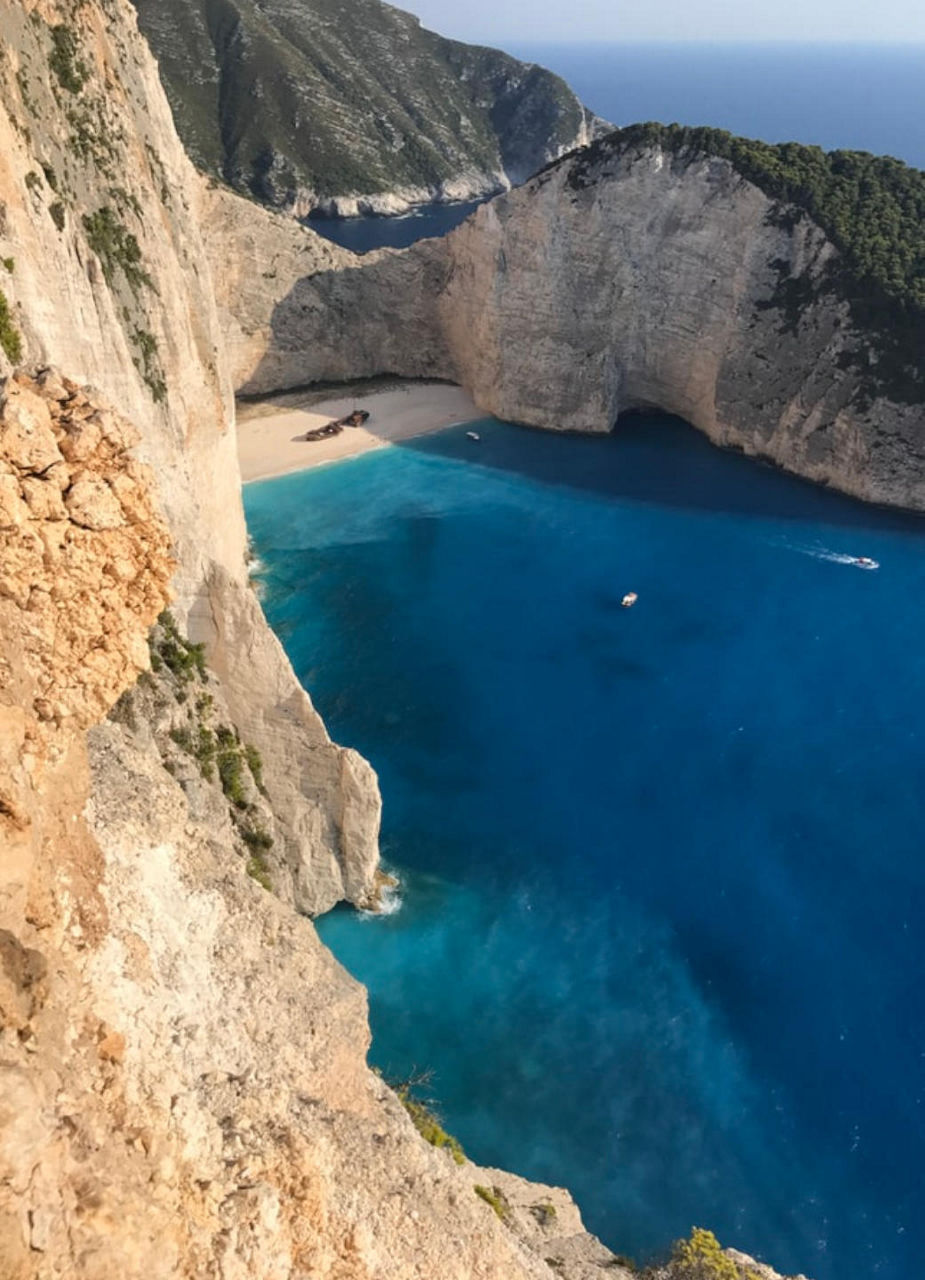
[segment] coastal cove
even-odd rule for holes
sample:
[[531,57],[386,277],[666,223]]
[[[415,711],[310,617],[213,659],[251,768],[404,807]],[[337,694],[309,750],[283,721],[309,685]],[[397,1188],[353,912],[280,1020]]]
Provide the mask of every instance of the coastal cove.
[[[713,448],[676,419],[628,417],[611,438],[555,437],[482,420],[477,444],[457,427],[331,466],[245,487],[248,524],[260,562],[265,611],[333,734],[361,750],[379,772],[384,798],[383,854],[403,878],[399,911],[376,919],[340,910],[318,921],[322,938],[370,990],[373,1062],[395,1078],[430,1067],[443,1119],[475,1159],[571,1187],[592,1231],[643,1260],[700,1222],[783,1270],[826,1280],[909,1280],[925,1243],[920,1184],[923,941],[918,933],[925,897],[918,838],[925,812],[919,721],[925,666],[915,641],[925,618],[925,526],[919,519],[866,507]],[[861,553],[881,562],[875,574],[846,562]],[[619,607],[625,590],[640,592],[634,610]]]
[[443,236],[462,223],[479,205],[480,200],[454,203],[426,205],[412,213],[399,216],[366,216],[339,218],[317,216],[304,220],[307,227],[344,248],[358,254],[363,254],[381,248],[405,248],[421,239]]
[[[658,64],[607,48],[631,16],[604,5],[575,87],[533,62],[449,36],[378,0],[0,0],[0,1205],[0,1280],[918,1280],[925,1251],[923,736],[925,564],[925,173],[888,156],[759,141],[789,135],[922,157],[924,56],[852,52],[805,56],[765,46],[735,67],[676,50]],[[803,28],[805,14],[738,9],[744,32]],[[494,11],[518,40],[545,32],[534,7]],[[583,15],[552,6],[549,37],[577,38]],[[648,122],[638,116],[711,121],[760,136]],[[449,7],[445,19],[472,24],[475,6]],[[850,14],[815,29],[847,38]],[[886,12],[875,11],[866,30],[886,38]],[[641,10],[655,38],[675,26]],[[708,27],[681,5],[698,41]]]
[[[238,453],[243,483],[261,480],[352,457],[451,426],[469,422],[481,416],[472,400],[460,387],[449,384],[376,379],[335,393],[306,390],[239,407],[237,430]],[[324,439],[307,441],[304,434],[341,419],[358,408],[370,414],[367,424],[343,429],[340,434]]]

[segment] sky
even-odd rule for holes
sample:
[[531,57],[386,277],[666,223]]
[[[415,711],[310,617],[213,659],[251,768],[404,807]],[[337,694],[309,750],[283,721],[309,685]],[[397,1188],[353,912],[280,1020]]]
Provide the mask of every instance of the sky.
[[757,3],[753,0],[605,0],[392,0],[397,6],[418,14],[425,26],[451,37],[487,43],[561,41],[688,41],[824,41],[925,43],[925,0],[775,0],[771,3]]

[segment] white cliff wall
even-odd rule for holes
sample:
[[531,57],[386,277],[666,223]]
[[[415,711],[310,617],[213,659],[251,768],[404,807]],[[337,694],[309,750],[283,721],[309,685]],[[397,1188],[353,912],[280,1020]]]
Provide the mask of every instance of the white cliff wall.
[[[333,745],[265,620],[247,580],[245,531],[236,454],[232,398],[201,230],[200,182],[179,144],[153,60],[136,30],[134,10],[121,0],[79,4],[66,0],[0,0],[0,260],[0,284],[21,343],[23,362],[56,365],[78,382],[91,383],[141,431],[137,454],[156,472],[159,501],[169,523],[177,566],[173,582],[174,610],[193,636],[207,643],[234,721],[264,757],[266,785],[279,820],[273,858],[276,887],[308,913],[326,909],[343,897],[365,902],[374,888],[380,803],[374,773],[357,754]],[[0,375],[12,364],[0,350]]]
[[[241,304],[236,293],[223,294],[219,303],[233,315],[240,334],[231,354],[235,385],[247,392],[262,392],[316,380],[390,373],[448,378],[462,383],[485,411],[526,424],[557,430],[608,431],[625,409],[652,407],[682,415],[718,443],[766,458],[796,473],[872,501],[925,509],[925,413],[922,406],[868,391],[863,373],[870,341],[854,327],[848,307],[825,283],[838,253],[812,220],[772,201],[724,160],[678,156],[651,148],[625,153],[598,143],[592,158],[577,152],[512,192],[484,205],[447,238],[313,267],[318,237],[297,227],[276,228],[272,239],[280,268],[266,292]],[[233,254],[235,218],[226,217],[218,258]]]
[[[724,160],[680,156],[652,149],[624,154],[603,145],[593,164],[578,157],[554,167],[518,191],[484,206],[446,242],[447,282],[438,302],[439,318],[461,380],[484,408],[505,418],[553,429],[608,431],[625,409],[655,407],[683,416],[717,443],[766,458],[796,473],[867,499],[920,509],[925,507],[925,412],[921,406],[864,394],[857,363],[843,360],[868,345],[864,335],[854,330],[847,304],[825,287],[826,270],[838,253],[809,217],[792,218]],[[799,295],[798,306],[787,303],[788,289]]]

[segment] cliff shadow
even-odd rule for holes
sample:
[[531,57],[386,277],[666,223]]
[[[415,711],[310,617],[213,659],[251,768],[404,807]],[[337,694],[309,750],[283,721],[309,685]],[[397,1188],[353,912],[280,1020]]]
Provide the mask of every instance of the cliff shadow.
[[[435,456],[455,458],[486,467],[509,472],[543,483],[651,505],[726,513],[735,516],[813,522],[853,529],[925,533],[925,519],[919,514],[875,506],[793,475],[773,465],[732,450],[719,448],[684,420],[658,411],[633,411],[622,416],[609,434],[601,436],[553,432],[506,423],[493,418],[400,442],[400,447]],[[478,441],[471,440],[467,431],[478,433]]]
[[421,240],[411,253],[384,251],[321,270],[308,253],[304,274],[278,295],[266,315],[266,300],[258,298],[246,332],[267,328],[269,332],[262,357],[250,372],[241,376],[237,389],[238,399],[251,400],[268,397],[286,389],[317,387],[323,389],[383,376],[438,380],[452,377],[453,365],[436,312],[436,301],[445,290],[447,270],[440,239]]

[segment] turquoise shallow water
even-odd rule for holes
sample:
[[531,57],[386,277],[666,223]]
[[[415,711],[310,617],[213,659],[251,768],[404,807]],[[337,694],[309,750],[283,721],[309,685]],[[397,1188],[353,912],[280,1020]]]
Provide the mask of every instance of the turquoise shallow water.
[[[486,420],[477,446],[458,429],[326,468],[246,488],[247,519],[264,567],[266,610],[336,737],[361,749],[378,768],[385,798],[384,853],[404,878],[402,909],[380,920],[338,910],[319,922],[323,938],[370,989],[374,1061],[396,1075],[431,1067],[444,1119],[474,1157],[572,1188],[590,1226],[618,1249],[646,1258],[697,1223],[789,1270],[824,1280],[911,1280],[923,1256],[923,916],[925,524],[858,505],[713,448],[681,423],[655,416],[628,420],[607,440],[552,437]],[[870,554],[882,568],[866,573],[834,557]],[[634,610],[619,607],[625,590],[640,592]]]

